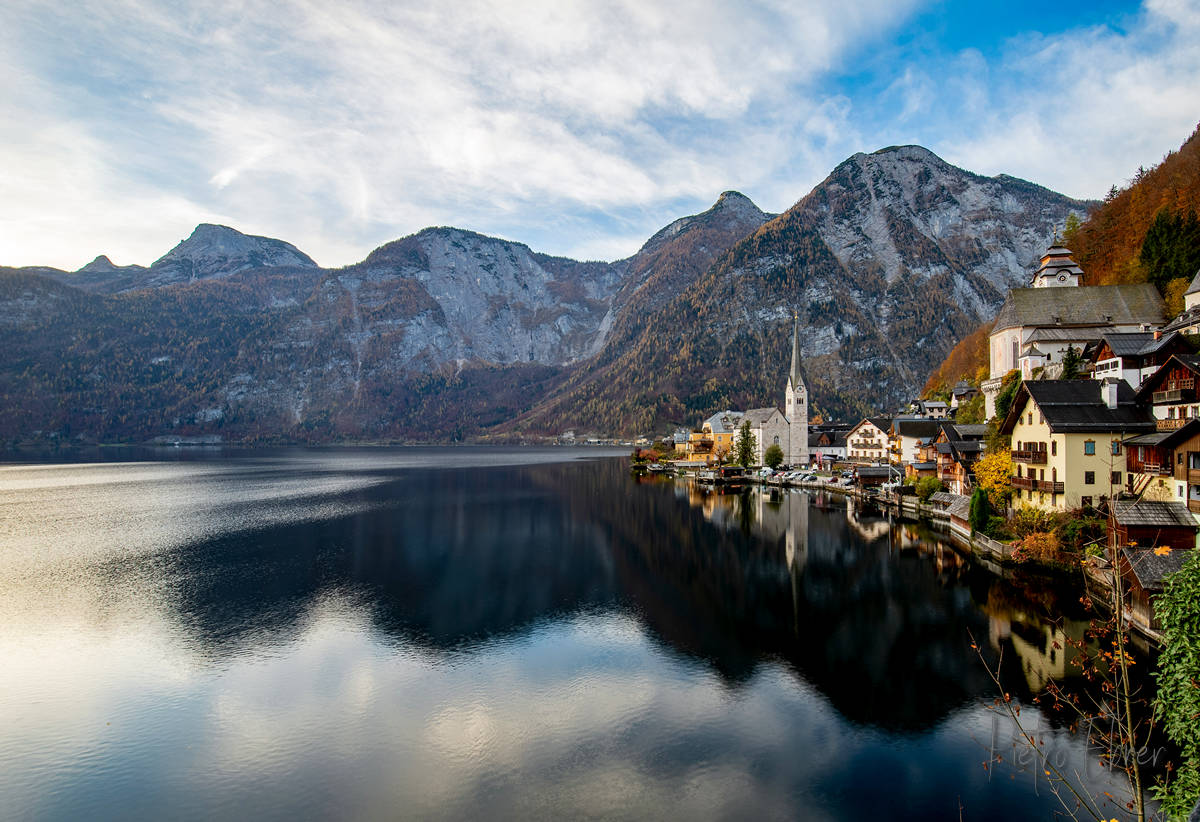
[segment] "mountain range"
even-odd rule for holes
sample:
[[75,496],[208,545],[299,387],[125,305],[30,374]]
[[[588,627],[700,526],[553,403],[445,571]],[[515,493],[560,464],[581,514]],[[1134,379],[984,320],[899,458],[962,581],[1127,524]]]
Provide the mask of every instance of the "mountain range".
[[553,434],[569,428],[607,435],[660,432],[672,424],[692,424],[724,407],[755,407],[781,402],[793,316],[797,316],[814,409],[827,417],[856,417],[910,399],[955,341],[995,312],[1008,288],[1024,280],[1057,227],[1093,206],[1010,176],[984,177],[951,166],[924,148],[902,145],[851,157],[783,215],[766,214],[739,192],[726,192],[705,212],[676,220],[652,236],[634,256],[614,262],[583,262],[536,253],[522,244],[448,227],[430,228],[379,247],[357,264],[326,270],[290,243],[207,224],[149,266],[115,266],[103,255],[74,273],[47,268],[0,268],[0,340],[8,353],[0,371],[0,436],[9,442],[46,439],[135,440],[158,436],[215,435],[233,441],[444,440]]

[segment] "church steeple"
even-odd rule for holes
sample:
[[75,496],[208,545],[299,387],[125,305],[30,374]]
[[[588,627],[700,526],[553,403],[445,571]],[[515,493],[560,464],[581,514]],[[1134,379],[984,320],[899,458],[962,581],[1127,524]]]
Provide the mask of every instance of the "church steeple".
[[791,367],[788,376],[785,394],[786,415],[789,422],[789,444],[788,463],[793,466],[807,466],[809,461],[808,436],[808,405],[805,386],[801,370],[801,363],[798,314],[794,313]]
[[800,369],[800,364],[801,360],[798,330],[798,313],[794,312],[793,341],[791,361],[791,367],[789,373],[789,387],[803,386],[803,380]]

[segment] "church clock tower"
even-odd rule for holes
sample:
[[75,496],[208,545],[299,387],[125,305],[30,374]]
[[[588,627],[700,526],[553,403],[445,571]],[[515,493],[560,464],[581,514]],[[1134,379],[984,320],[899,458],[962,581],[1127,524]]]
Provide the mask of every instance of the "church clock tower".
[[790,425],[787,461],[790,466],[807,466],[809,462],[808,435],[808,398],[800,367],[800,349],[798,331],[798,316],[794,315],[793,340],[791,365],[785,395],[785,413]]

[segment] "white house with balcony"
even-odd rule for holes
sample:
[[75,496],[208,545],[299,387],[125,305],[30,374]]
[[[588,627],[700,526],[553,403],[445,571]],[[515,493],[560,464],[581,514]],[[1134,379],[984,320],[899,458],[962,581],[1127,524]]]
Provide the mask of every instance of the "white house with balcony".
[[1069,347],[1082,351],[1085,346],[1096,343],[1106,334],[1116,332],[1152,332],[1165,323],[1164,303],[1155,286],[1149,283],[1107,286],[1079,286],[1083,273],[1070,257],[1068,249],[1055,245],[1047,251],[1027,288],[1012,289],[998,315],[989,338],[989,379],[982,384],[987,417],[995,416],[995,400],[1005,375],[1016,368],[1028,379],[1038,367],[1047,368],[1058,364]]

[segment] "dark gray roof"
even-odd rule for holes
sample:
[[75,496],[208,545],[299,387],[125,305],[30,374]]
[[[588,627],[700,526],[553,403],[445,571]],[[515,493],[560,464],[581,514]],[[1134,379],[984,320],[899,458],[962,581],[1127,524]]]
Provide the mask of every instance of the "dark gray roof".
[[1142,500],[1138,501],[1118,501],[1113,502],[1114,517],[1119,524],[1137,526],[1174,527],[1186,527],[1195,529],[1198,525],[1184,503],[1175,502]]
[[1137,356],[1147,344],[1155,341],[1153,332],[1129,332],[1127,333],[1105,333],[1102,338],[1108,345],[1116,357]]
[[914,470],[932,470],[936,468],[936,462],[915,462],[910,464]]
[[861,466],[856,469],[859,477],[888,477],[896,470],[889,466]]
[[749,421],[752,427],[758,427],[765,423],[770,417],[776,413],[781,413],[778,408],[772,407],[768,408],[751,409],[745,412],[741,422]]
[[937,443],[936,447],[938,452],[942,454],[951,454],[953,449],[952,443],[948,442],[944,442],[942,443]]
[[929,499],[931,503],[944,506],[949,504],[955,500],[956,496],[947,492],[941,491],[932,494]]
[[[1103,401],[1100,381],[1088,379],[1075,380],[1047,380],[1023,382],[1002,425],[1003,432],[1010,433],[1026,403],[1026,397],[1031,398],[1045,418],[1052,433],[1124,432],[1128,434],[1151,433],[1157,429],[1155,421],[1148,410],[1134,403],[1135,392],[1122,380],[1117,381],[1117,407],[1110,410]],[[1047,290],[1072,290],[1068,289],[1042,289]]]
[[886,416],[868,417],[867,419],[871,422],[878,428],[885,432],[889,432],[891,428],[892,418]]
[[940,427],[940,421],[927,419],[917,419],[897,418],[892,421],[892,431],[894,435],[901,435],[911,437],[923,438],[936,436]]
[[970,497],[959,495],[954,498],[952,502],[948,505],[947,510],[951,517],[967,521],[969,521],[970,515]]
[[958,439],[981,439],[986,436],[988,426],[985,424],[963,424],[955,423],[951,426]]
[[1200,270],[1198,270],[1185,294],[1200,292]]
[[1157,340],[1152,332],[1105,333],[1103,340],[1107,342],[1114,355],[1120,357],[1127,357],[1148,356],[1168,345],[1178,336],[1177,332],[1172,331],[1161,335]]
[[1083,326],[1071,325],[1064,327],[1035,327],[1024,334],[1022,342],[1027,343],[1045,342],[1070,343],[1078,342],[1082,344],[1099,340],[1106,331],[1110,330],[1111,325],[1087,325]]
[[1144,434],[1124,440],[1125,445],[1133,445],[1156,446],[1160,445],[1172,435],[1173,431],[1157,431],[1153,433]]
[[1143,323],[1162,324],[1165,320],[1163,300],[1156,287],[1149,283],[1108,286],[1085,286],[1062,288],[1032,288],[1012,289],[997,317],[993,331],[1025,326],[1138,324]]
[[1123,548],[1122,552],[1142,588],[1148,591],[1163,591],[1164,578],[1180,570],[1191,554],[1191,549],[1173,549],[1167,554],[1160,556],[1150,548]]
[[[1200,323],[1200,305],[1190,309],[1186,309],[1172,320],[1164,327],[1163,331],[1173,331],[1183,329]],[[1197,281],[1193,280],[1193,288]]]

